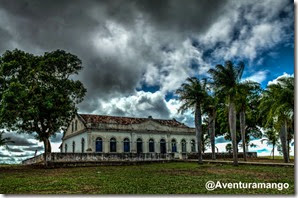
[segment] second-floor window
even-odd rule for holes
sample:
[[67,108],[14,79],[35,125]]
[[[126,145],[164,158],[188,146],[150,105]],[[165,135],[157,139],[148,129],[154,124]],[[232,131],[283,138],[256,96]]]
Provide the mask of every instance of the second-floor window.
[[72,121],[71,127],[71,131],[74,132],[74,123]]
[[77,131],[77,120],[75,120],[75,131]]

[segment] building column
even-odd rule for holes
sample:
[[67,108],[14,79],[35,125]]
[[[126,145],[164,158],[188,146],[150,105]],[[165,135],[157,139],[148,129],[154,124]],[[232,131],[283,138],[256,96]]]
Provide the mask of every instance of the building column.
[[110,138],[106,137],[105,137],[103,141],[103,153],[109,153],[110,151]]
[[123,151],[123,140],[119,138],[117,139],[116,140],[117,144],[116,145],[117,153],[122,153]]
[[167,146],[166,144],[167,148],[167,153],[171,153],[171,141],[170,134],[167,134],[166,138],[166,142]]
[[136,139],[135,138],[136,134],[135,133],[131,133],[131,146],[130,144],[131,148],[131,153],[136,153],[137,152],[136,145]]
[[91,131],[88,131],[87,134],[87,142],[86,140],[87,143],[86,148],[87,146],[86,152],[88,153],[95,152],[93,145],[94,146],[93,144],[92,146],[93,141],[92,140]]

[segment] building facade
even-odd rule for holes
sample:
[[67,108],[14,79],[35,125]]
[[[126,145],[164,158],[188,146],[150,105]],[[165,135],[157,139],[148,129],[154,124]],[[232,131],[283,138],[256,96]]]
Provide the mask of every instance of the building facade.
[[149,153],[173,153],[178,156],[182,154],[195,153],[197,149],[195,134],[195,129],[187,126],[175,120],[176,119],[171,120],[153,119],[152,117],[144,118],[121,117],[85,114],[77,114],[70,124],[63,136],[61,147],[60,146],[61,152],[68,153]]

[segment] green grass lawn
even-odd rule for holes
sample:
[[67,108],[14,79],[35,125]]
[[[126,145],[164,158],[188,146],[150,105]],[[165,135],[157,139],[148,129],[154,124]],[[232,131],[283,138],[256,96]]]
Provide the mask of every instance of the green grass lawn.
[[[103,194],[294,194],[294,168],[288,167],[252,166],[246,165],[242,165],[235,167],[231,165],[209,164],[199,165],[195,163],[190,163],[179,162],[175,163],[161,163],[141,165],[120,166],[75,167],[50,169],[16,165],[4,165],[0,166],[0,193],[5,194]],[[289,188],[281,191],[274,189],[216,189],[212,191],[205,190],[205,183],[208,181],[219,181],[223,182],[284,182],[289,183]]]

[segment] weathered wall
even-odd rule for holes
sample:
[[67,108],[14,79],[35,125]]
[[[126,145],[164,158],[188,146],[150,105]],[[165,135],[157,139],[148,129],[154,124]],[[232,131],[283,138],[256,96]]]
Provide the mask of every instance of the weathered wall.
[[39,155],[38,155],[35,157],[30,158],[25,160],[23,160],[22,164],[26,165],[35,164],[43,163],[44,161],[44,156],[45,155],[41,154]]
[[149,133],[141,132],[110,132],[112,131],[106,132],[102,132],[97,130],[91,131],[91,141],[89,147],[93,152],[95,151],[96,139],[99,137],[103,139],[103,153],[110,153],[110,139],[114,137],[117,142],[117,152],[121,153],[124,152],[124,146],[123,142],[126,137],[130,140],[130,144],[131,152],[136,152],[137,139],[141,137],[143,144],[143,152],[148,154],[149,150],[149,139],[154,139],[155,151],[156,153],[160,153],[160,140],[162,139],[166,140],[167,152],[170,153],[172,148],[171,146],[171,142],[174,138],[176,140],[177,150],[178,154],[182,152],[182,147],[181,142],[183,138],[186,142],[187,152],[191,152],[191,143],[190,145],[191,140],[196,140],[194,134],[177,134],[167,133],[147,132]]
[[[216,153],[216,158],[218,159],[233,158],[233,153],[223,152],[219,153]],[[257,158],[257,152],[246,152],[247,159],[248,158]],[[212,153],[204,153],[203,155],[203,159],[212,159]],[[190,154],[188,155],[188,159],[196,159],[198,158],[198,154],[197,153],[195,154]],[[238,152],[238,158],[243,158],[243,152]]]
[[[66,137],[74,135],[80,132],[85,129],[85,127],[83,123],[78,117],[77,114],[75,117],[69,125],[65,133],[64,138],[68,138]],[[77,130],[74,129],[72,132],[72,122],[75,127],[75,123],[77,120]]]
[[82,151],[82,140],[83,138],[85,142],[85,146],[84,151],[85,153],[88,148],[88,139],[87,132],[86,132],[79,134],[75,136],[69,138],[65,140],[63,140],[62,147],[62,152],[65,152],[65,145],[67,145],[67,153],[72,153],[73,151],[73,142],[75,142],[75,153],[81,153]]
[[[137,152],[137,140],[138,138],[142,139],[143,145],[143,153],[149,153],[149,139],[153,139],[154,143],[155,153],[160,153],[160,140],[163,139],[166,141],[166,147],[167,153],[172,153],[172,139],[176,140],[177,153],[182,153],[182,146],[181,141],[184,139],[186,142],[186,150],[188,153],[191,152],[191,140],[194,140],[196,142],[195,134],[195,130],[193,128],[183,127],[174,127],[163,125],[153,120],[149,120],[145,122],[138,124],[120,125],[115,123],[107,124],[100,124],[93,126],[90,124],[86,124],[86,128],[80,117],[76,116],[72,122],[73,123],[77,122],[77,130],[72,131],[72,123],[68,128],[63,139],[62,148],[62,152],[65,152],[65,145],[67,145],[67,153],[73,153],[73,142],[75,142],[75,152],[82,152],[81,143],[83,137],[85,141],[85,147],[84,152],[96,152],[96,138],[100,137],[103,141],[103,153],[110,153],[110,139],[115,137],[117,144],[117,153],[124,153],[124,139],[128,138],[130,142],[130,151],[133,153]],[[197,150],[197,145],[195,147]]]

